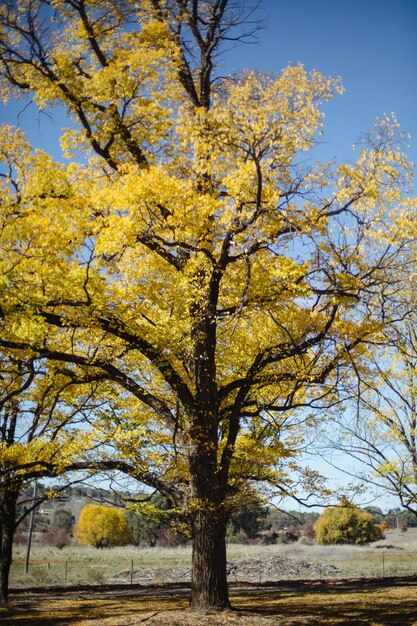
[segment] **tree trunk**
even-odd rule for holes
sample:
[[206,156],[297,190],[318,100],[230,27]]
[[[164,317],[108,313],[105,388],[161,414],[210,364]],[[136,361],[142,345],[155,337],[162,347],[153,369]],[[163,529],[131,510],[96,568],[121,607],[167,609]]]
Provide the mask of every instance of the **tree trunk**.
[[8,497],[5,493],[0,501],[0,603],[5,603],[8,599],[10,569],[12,561],[13,540],[15,529],[16,507],[17,496],[13,495]]
[[191,596],[190,607],[198,611],[223,611],[231,608],[229,600],[226,567],[226,529],[227,521],[223,519],[218,519],[218,514],[205,508],[196,512],[192,525],[192,567]]

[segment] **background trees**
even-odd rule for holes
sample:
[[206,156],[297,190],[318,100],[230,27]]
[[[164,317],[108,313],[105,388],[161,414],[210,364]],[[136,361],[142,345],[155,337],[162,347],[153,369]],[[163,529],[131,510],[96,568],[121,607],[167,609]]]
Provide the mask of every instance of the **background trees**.
[[192,606],[198,609],[228,608],[225,534],[230,513],[251,495],[253,482],[289,493],[306,417],[298,418],[297,409],[329,407],[352,393],[351,370],[360,370],[367,345],[396,314],[392,296],[398,285],[405,246],[404,219],[413,206],[406,196],[411,170],[398,144],[396,121],[384,117],[370,132],[354,164],[307,164],[306,153],[314,146],[323,121],[319,106],[342,90],[339,82],[296,65],[273,77],[250,73],[213,83],[215,54],[238,15],[227,0],[200,3],[175,0],[116,4],[109,1],[62,0],[53,4],[32,0],[28,3],[6,3],[0,8],[2,81],[5,95],[32,94],[40,107],[63,103],[77,128],[64,133],[62,141],[68,157],[83,152],[88,163],[62,165],[40,152],[33,152],[20,133],[4,128],[1,143],[4,172],[1,213],[2,320],[0,346],[79,367],[87,379],[102,382],[109,407],[94,419],[94,432],[108,443],[100,449],[100,457],[162,494],[180,510],[193,539]]

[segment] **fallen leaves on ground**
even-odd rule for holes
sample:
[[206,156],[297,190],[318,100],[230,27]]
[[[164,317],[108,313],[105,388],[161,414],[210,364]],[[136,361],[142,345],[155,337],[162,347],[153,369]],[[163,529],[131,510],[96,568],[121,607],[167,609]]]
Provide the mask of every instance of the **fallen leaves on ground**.
[[268,589],[233,595],[232,602],[236,610],[219,614],[196,614],[188,609],[188,599],[186,595],[145,596],[97,596],[82,597],[82,594],[58,598],[44,599],[29,595],[12,601],[7,609],[0,609],[0,623],[9,626],[247,626],[417,626],[417,605],[415,601],[417,583],[392,587],[327,590],[301,591]]

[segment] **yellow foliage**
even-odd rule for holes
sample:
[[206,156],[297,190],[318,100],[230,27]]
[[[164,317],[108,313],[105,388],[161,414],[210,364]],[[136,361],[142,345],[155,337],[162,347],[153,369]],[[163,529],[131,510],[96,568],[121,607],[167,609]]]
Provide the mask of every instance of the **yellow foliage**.
[[[306,419],[302,411],[341,401],[354,371],[360,372],[369,346],[396,312],[392,304],[414,231],[416,202],[408,196],[412,169],[397,139],[397,121],[389,116],[378,121],[354,163],[313,163],[309,172],[302,164],[323,125],[322,103],[343,92],[340,81],[298,65],[286,67],[278,77],[246,72],[211,85],[210,97],[203,98],[203,75],[187,64],[182,32],[192,15],[158,11],[152,2],[85,1],[85,15],[72,3],[56,0],[43,59],[2,64],[2,97],[15,97],[18,84],[32,93],[40,109],[63,103],[75,127],[63,131],[62,145],[68,158],[82,158],[82,163],[63,164],[30,147],[20,131],[5,127],[0,130],[1,185],[0,226],[0,346],[17,348],[79,368],[75,375],[104,385],[96,392],[102,406],[89,411],[84,433],[71,434],[59,441],[64,460],[79,448],[90,458],[130,464],[129,472],[154,489],[165,489],[183,503],[209,501],[214,507],[248,488],[248,481],[279,485],[287,464],[293,473]],[[0,6],[0,14],[6,24],[0,40],[27,55],[21,24],[28,18],[26,2],[19,0],[15,17]],[[40,439],[23,450],[11,447],[5,454],[35,459],[42,447]]]
[[130,537],[124,511],[111,506],[88,504],[82,510],[77,524],[74,530],[74,534],[81,542],[98,548],[119,545],[123,545],[129,542]]

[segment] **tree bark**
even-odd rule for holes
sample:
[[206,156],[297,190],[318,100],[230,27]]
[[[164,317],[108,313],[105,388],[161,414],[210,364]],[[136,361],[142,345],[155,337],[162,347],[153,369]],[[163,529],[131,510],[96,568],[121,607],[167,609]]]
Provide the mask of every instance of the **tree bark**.
[[0,603],[5,603],[8,601],[9,581],[10,568],[12,562],[13,540],[15,529],[16,508],[17,496],[4,494],[0,500]]
[[226,564],[226,530],[227,520],[220,518],[216,512],[205,509],[201,509],[195,513],[192,525],[192,571],[190,607],[197,611],[223,611],[232,608],[229,601]]

